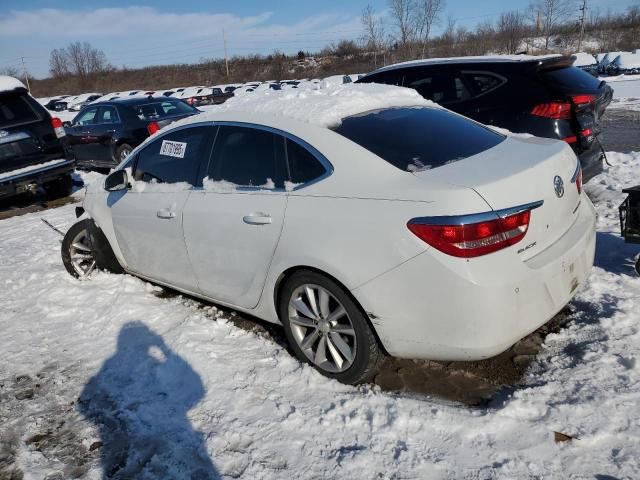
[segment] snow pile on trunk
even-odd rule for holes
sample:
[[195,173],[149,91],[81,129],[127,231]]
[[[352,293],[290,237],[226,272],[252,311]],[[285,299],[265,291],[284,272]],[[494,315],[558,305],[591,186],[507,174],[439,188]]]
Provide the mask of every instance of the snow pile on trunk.
[[[215,120],[217,113],[227,111],[266,114],[275,116],[288,117],[303,122],[328,128],[339,126],[344,118],[369,111],[397,107],[430,106],[440,108],[436,104],[425,99],[413,89],[377,84],[345,84],[314,90],[286,90],[276,91],[270,90],[259,94],[253,93],[231,98],[221,105],[195,117],[190,121],[200,121]],[[173,125],[185,124],[190,122],[180,121]]]
[[12,91],[16,89],[26,89],[25,85],[19,80],[13,77],[0,75],[0,92],[5,92]]
[[576,57],[576,58],[573,64],[574,67],[587,66],[596,65],[597,63],[596,58],[592,55],[587,53],[579,52],[572,55]]
[[[638,246],[625,245],[619,235],[617,208],[623,197],[620,189],[638,182],[640,154],[608,153],[612,165],[585,187],[599,211],[596,265],[587,284],[573,302],[574,313],[561,331],[548,335],[536,362],[520,384],[495,396],[487,406],[472,408],[421,395],[387,393],[374,386],[349,387],[328,379],[295,359],[280,344],[240,329],[225,319],[230,314],[183,297],[159,298],[159,288],[131,276],[97,273],[87,282],[69,277],[60,261],[60,237],[40,221],[41,217],[64,230],[76,221],[73,205],[0,221],[0,277],[2,284],[0,327],[0,474],[9,467],[22,471],[14,478],[107,478],[173,479],[392,478],[440,479],[455,478],[640,478],[640,283],[631,264]],[[564,443],[554,443],[554,430],[579,439]]]

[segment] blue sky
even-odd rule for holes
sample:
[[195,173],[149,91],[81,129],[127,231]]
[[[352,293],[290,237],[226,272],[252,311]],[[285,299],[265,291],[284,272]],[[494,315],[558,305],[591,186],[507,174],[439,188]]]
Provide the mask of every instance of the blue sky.
[[[226,33],[228,54],[272,53],[276,49],[290,53],[300,50],[318,50],[323,46],[341,39],[357,38],[361,33],[360,13],[367,0],[319,0],[309,1],[275,0],[197,1],[193,0],[115,1],[84,0],[82,4],[49,0],[2,0],[0,4],[0,67],[20,67],[23,55],[28,70],[38,78],[48,74],[48,60],[51,49],[65,46],[76,40],[87,41],[106,52],[109,61],[116,66],[139,66],[177,62],[192,63],[204,57],[223,57],[223,27]],[[503,10],[525,9],[530,0],[448,0],[445,16],[451,14],[460,23],[470,28],[481,21],[495,20]],[[588,0],[591,8],[622,10],[639,0]],[[383,16],[386,9],[387,0],[370,0],[371,5]]]

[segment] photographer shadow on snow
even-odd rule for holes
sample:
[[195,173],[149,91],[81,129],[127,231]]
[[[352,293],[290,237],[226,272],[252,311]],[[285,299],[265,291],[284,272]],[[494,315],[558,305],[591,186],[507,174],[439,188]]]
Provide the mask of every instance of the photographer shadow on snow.
[[118,337],[117,352],[105,362],[100,370],[86,385],[79,398],[78,411],[99,429],[101,437],[100,449],[104,479],[161,478],[204,480],[219,479],[219,474],[207,454],[202,433],[194,430],[186,414],[203,398],[205,391],[200,377],[187,362],[168,348],[162,338],[140,322],[131,322],[122,327]]

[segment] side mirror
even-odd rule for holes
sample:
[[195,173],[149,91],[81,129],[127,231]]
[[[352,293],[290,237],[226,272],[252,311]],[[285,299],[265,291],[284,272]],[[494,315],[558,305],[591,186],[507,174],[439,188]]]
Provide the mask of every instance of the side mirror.
[[116,191],[120,191],[129,188],[129,185],[127,173],[125,170],[118,170],[108,175],[105,180],[104,185],[105,190],[112,192]]

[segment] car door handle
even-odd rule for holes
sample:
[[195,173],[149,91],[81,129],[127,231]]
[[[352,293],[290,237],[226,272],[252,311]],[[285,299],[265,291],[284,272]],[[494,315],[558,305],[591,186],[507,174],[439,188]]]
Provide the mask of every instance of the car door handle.
[[105,131],[110,134],[115,133],[115,129],[111,129],[109,130]]
[[244,223],[252,225],[263,225],[272,223],[272,219],[270,215],[262,213],[255,214],[251,214],[243,217]]
[[175,218],[176,215],[175,212],[168,208],[167,208],[162,209],[157,211],[157,216],[158,218],[169,219]]

